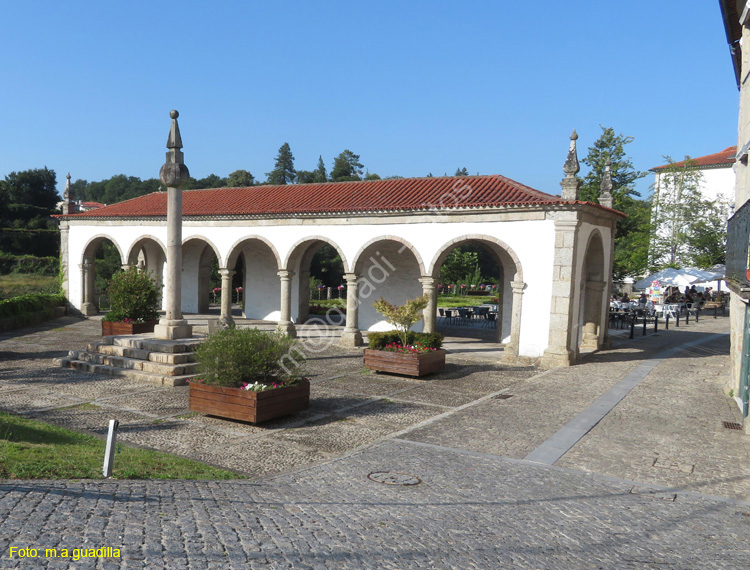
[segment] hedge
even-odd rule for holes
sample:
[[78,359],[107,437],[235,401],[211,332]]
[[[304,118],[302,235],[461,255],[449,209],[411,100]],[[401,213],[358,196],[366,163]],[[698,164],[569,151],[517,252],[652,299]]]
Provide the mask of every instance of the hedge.
[[57,230],[34,230],[3,228],[0,231],[0,251],[17,255],[29,255],[41,257],[55,257],[59,256],[60,239],[60,232]]
[[0,301],[0,319],[18,316],[28,313],[34,313],[54,308],[55,307],[65,305],[67,302],[65,295],[61,294],[30,294],[11,298],[6,300]]
[[[368,348],[378,350],[384,349],[386,345],[393,343],[400,344],[401,342],[397,330],[384,332],[368,332]],[[430,348],[440,349],[442,345],[443,335],[439,333],[421,333],[409,331],[407,339],[408,343],[412,345],[418,342],[424,346]]]
[[11,273],[47,275],[53,276],[58,274],[60,261],[57,257],[40,257],[29,255],[16,255],[0,252],[0,275],[6,275]]

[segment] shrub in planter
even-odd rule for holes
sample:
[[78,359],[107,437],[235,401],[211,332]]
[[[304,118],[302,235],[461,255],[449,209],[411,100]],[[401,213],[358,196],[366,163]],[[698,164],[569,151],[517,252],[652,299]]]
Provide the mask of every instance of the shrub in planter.
[[200,378],[190,383],[190,409],[222,417],[257,423],[309,408],[309,381],[302,377],[301,363],[304,359],[295,347],[295,341],[281,333],[260,331],[256,329],[234,329],[223,329],[212,335],[197,350]]
[[369,343],[364,355],[364,365],[371,370],[416,376],[420,376],[441,370],[445,364],[445,351],[440,348],[444,336],[437,333],[416,333],[410,330],[411,326],[422,318],[422,312],[429,302],[428,296],[408,301],[402,306],[392,305],[382,298],[373,306],[386,317],[389,323],[395,326],[397,330],[384,333],[369,333]]
[[108,322],[127,321],[140,323],[154,321],[158,318],[158,311],[160,296],[160,289],[155,280],[145,273],[134,267],[130,267],[126,271],[115,273],[107,289],[110,301],[111,311],[102,319]]

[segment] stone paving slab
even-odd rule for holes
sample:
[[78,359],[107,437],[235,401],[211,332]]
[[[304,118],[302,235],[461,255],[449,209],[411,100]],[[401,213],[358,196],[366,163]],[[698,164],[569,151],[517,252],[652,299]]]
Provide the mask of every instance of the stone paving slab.
[[[249,569],[264,568],[336,569],[387,568],[485,569],[496,568],[545,569],[638,568],[742,568],[750,564],[750,552],[744,545],[750,526],[749,505],[680,493],[619,480],[489,456],[391,441],[328,463],[256,483],[163,481],[0,482],[0,568],[194,568]],[[96,547],[104,545],[121,548],[121,558],[75,564],[71,560],[40,558],[25,561],[8,557],[9,547]],[[381,484],[368,479],[368,474],[382,469],[417,475],[423,483],[407,487]]]

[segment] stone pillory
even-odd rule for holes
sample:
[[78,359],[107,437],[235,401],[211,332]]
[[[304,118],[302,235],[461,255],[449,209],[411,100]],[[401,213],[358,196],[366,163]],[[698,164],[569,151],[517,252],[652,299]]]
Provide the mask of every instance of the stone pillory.
[[[96,252],[102,242],[109,241],[119,250],[123,266],[136,266],[169,283],[164,294],[164,336],[182,335],[183,313],[207,314],[212,293],[210,289],[211,266],[218,266],[221,277],[221,320],[231,324],[233,301],[244,317],[277,322],[278,329],[291,336],[310,318],[310,271],[313,255],[325,244],[335,249],[341,259],[346,310],[338,342],[347,347],[363,343],[363,333],[392,328],[371,305],[382,296],[394,305],[426,294],[430,300],[423,319],[415,328],[431,332],[438,326],[437,294],[448,285],[440,283],[440,268],[453,249],[464,244],[479,244],[491,253],[498,267],[496,338],[507,362],[540,362],[546,366],[562,366],[574,363],[581,349],[595,349],[608,344],[607,323],[615,227],[622,215],[609,207],[609,180],[602,181],[602,205],[578,200],[576,133],[571,136],[560,196],[545,193],[500,175],[424,178],[178,191],[188,177],[180,149],[182,143],[174,112],[167,159],[160,175],[169,192],[159,192],[78,214],[61,216],[66,292],[74,308],[96,312],[92,290]],[[180,199],[181,225],[174,225],[169,212],[173,198]],[[240,280],[242,295],[231,297]]]

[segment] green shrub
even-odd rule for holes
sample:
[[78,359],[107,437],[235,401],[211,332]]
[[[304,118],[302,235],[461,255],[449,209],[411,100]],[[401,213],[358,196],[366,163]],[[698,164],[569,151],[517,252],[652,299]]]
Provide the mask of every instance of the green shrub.
[[302,376],[301,364],[304,359],[299,349],[295,349],[295,340],[278,332],[268,332],[255,329],[230,329],[222,330],[212,335],[198,348],[196,356],[199,366],[199,372],[204,383],[208,385],[239,387],[244,383],[252,384],[256,382],[269,385],[275,383],[292,383]]
[[109,296],[111,311],[102,319],[109,322],[128,320],[143,322],[157,319],[160,296],[160,289],[155,280],[145,273],[134,267],[130,267],[125,271],[114,274],[107,290]]
[[55,257],[38,257],[30,255],[16,255],[0,252],[0,274],[5,275],[13,273],[22,274],[56,275],[59,269],[59,258]]
[[409,344],[408,339],[408,334],[412,325],[423,318],[423,310],[429,305],[429,296],[426,295],[415,299],[407,300],[403,305],[399,306],[390,304],[382,297],[372,305],[376,310],[386,317],[387,322],[395,327],[399,334],[400,344],[405,345]]
[[[399,332],[394,330],[385,332],[368,332],[368,348],[378,350],[383,350],[386,345],[393,343],[402,344],[401,338]],[[439,333],[420,333],[409,330],[407,338],[407,344],[412,345],[418,342],[428,348],[440,349],[442,345],[443,335]]]
[[64,295],[60,294],[40,294],[36,295],[24,295],[5,300],[0,301],[0,318],[7,318],[49,310],[55,307],[65,305],[67,301]]

